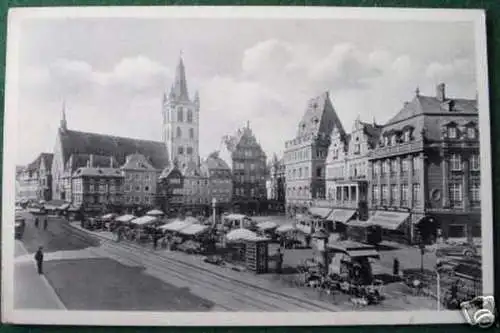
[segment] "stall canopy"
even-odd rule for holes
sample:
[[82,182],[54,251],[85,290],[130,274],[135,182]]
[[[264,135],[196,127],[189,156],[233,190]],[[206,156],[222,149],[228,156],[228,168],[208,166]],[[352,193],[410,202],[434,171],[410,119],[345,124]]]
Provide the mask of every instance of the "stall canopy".
[[277,224],[275,222],[269,221],[264,221],[266,222],[262,222],[258,224],[257,223],[257,228],[264,231],[267,230],[269,230],[277,228]]
[[186,217],[183,221],[190,224],[196,223],[200,223],[200,221],[196,218],[191,216],[187,216],[189,217]]
[[372,224],[367,222],[369,221],[364,221],[352,220],[347,223],[347,226],[362,227],[366,227],[374,225]]
[[131,221],[136,218],[136,216],[128,214],[124,215],[123,215],[116,218],[115,220],[119,222],[127,223]]
[[101,215],[101,219],[106,220],[110,220],[117,216],[117,214],[113,213],[110,213],[106,214],[102,216]]
[[326,219],[330,214],[332,210],[331,208],[317,207],[312,207],[308,209],[311,215],[324,219]]
[[225,215],[224,218],[234,220],[238,220],[247,218],[247,216],[242,214],[227,214],[229,215]]
[[205,225],[197,224],[192,224],[180,230],[179,233],[183,234],[184,235],[193,236],[201,234],[206,231],[207,231],[209,227]]
[[227,240],[232,241],[253,240],[259,237],[253,232],[247,229],[235,229],[226,234],[226,236]]
[[279,226],[276,230],[277,233],[284,233],[288,232],[297,231],[298,230],[296,226],[293,224],[286,224]]
[[354,258],[359,257],[364,257],[379,258],[380,256],[378,252],[374,246],[352,241],[341,241],[337,242],[328,244],[328,249],[333,251],[338,252],[344,253]]
[[153,216],[163,216],[164,214],[161,210],[155,209],[151,210],[146,213],[146,215]]
[[334,209],[329,215],[327,219],[331,221],[344,223],[344,224],[352,218],[355,213],[355,210],[341,209]]
[[150,224],[158,221],[157,217],[151,216],[145,215],[147,216],[144,216],[131,220],[131,223],[141,226]]
[[164,225],[160,227],[160,229],[166,231],[177,232],[187,227],[194,223],[191,223],[185,220],[176,220],[172,222]]
[[368,221],[369,224],[377,225],[385,229],[396,230],[409,218],[410,214],[408,213],[395,212],[381,211],[377,211]]

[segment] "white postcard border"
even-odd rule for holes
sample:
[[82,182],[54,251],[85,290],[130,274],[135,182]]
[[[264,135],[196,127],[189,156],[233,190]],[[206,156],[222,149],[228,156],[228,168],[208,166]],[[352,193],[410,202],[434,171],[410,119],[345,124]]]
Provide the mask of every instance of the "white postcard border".
[[13,265],[14,251],[14,205],[5,203],[15,203],[15,168],[17,140],[18,62],[18,46],[21,36],[20,26],[24,20],[35,19],[80,18],[188,18],[215,18],[320,19],[346,19],[397,21],[461,21],[474,22],[475,30],[476,70],[478,90],[479,121],[480,127],[482,233],[483,255],[483,290],[485,295],[493,295],[494,281],[492,187],[491,150],[485,19],[484,10],[361,8],[305,7],[207,7],[192,6],[186,7],[66,7],[13,9],[9,10],[8,23],[5,109],[4,118],[3,195],[2,228],[2,321],[7,323],[32,324],[136,326],[302,326],[357,325],[422,324],[465,323],[459,311],[424,311],[370,312],[366,311],[338,312],[269,313],[261,312],[160,312],[70,311],[15,310],[13,305],[14,301],[13,289],[14,283]]

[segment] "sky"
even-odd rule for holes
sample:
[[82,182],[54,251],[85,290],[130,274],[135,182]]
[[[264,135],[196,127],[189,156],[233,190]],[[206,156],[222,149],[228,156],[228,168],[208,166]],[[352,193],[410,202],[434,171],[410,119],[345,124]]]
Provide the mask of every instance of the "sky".
[[356,118],[383,123],[399,111],[405,102],[413,98],[418,86],[422,95],[435,95],[435,86],[442,81],[446,84],[447,96],[473,98],[476,94],[475,63],[473,27],[471,23],[451,22],[392,22],[359,20],[229,19],[138,19],[134,18],[92,19],[37,19],[23,22],[19,45],[19,99],[18,103],[19,135],[18,164],[24,165],[31,162],[41,152],[53,152],[63,103],[65,103],[68,129],[161,141],[161,106],[163,92],[168,91],[181,53],[186,67],[189,94],[200,91],[200,153],[202,158],[221,147],[221,138],[250,123],[252,129],[267,155],[282,154],[285,141],[293,138],[309,99],[329,90],[332,102],[346,130],[350,131]]

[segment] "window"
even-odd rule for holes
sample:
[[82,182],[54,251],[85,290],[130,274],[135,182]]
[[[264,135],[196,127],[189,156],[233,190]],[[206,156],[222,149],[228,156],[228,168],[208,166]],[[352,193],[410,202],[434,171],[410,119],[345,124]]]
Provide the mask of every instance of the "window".
[[128,184],[124,186],[125,193],[126,192],[130,192],[131,190],[131,186]]
[[416,204],[420,203],[420,184],[413,184],[412,192],[413,196],[412,194],[413,203]]
[[94,192],[94,184],[90,184],[89,187],[89,192],[92,192],[90,193]]
[[397,189],[397,185],[393,185],[395,184],[391,185],[391,203],[394,204],[396,203],[398,195]]
[[480,155],[474,154],[470,156],[470,170],[473,171],[479,171],[480,169],[480,161],[479,156]]
[[389,161],[385,161],[383,162],[382,163],[382,173],[381,171],[382,175],[383,175],[387,174],[390,168]]
[[141,177],[140,178],[140,174],[139,175],[138,173],[134,175],[135,177],[134,176],[135,180],[139,181]]
[[453,171],[460,171],[462,170],[461,155],[457,154],[452,154],[450,159],[451,169]]
[[449,188],[450,192],[450,199],[452,206],[459,207],[463,206],[462,205],[462,184],[460,183],[451,183]]
[[404,131],[403,141],[405,142],[409,142],[410,140],[410,132],[411,131],[408,130]]
[[184,152],[184,148],[182,147],[178,147],[178,154],[182,155]]
[[322,177],[323,171],[321,167],[318,167],[316,170],[316,177]]
[[401,164],[402,162],[402,171],[403,175],[406,175],[408,173],[409,169],[409,162],[407,158],[403,158]]
[[177,120],[178,122],[182,122],[184,121],[183,118],[183,111],[182,107],[180,107],[177,112]]
[[374,185],[372,191],[373,200],[374,202],[378,202],[379,200],[379,195],[380,195],[379,191],[379,187],[376,185]]
[[378,162],[374,162],[373,165],[373,176],[377,178],[380,173],[380,164]]
[[467,130],[467,137],[470,139],[475,139],[476,137],[476,129],[473,127],[468,127]]
[[[253,163],[251,163],[250,166],[250,170],[252,170],[252,171],[256,169],[256,165]],[[301,169],[299,172],[301,173]]]
[[138,192],[142,191],[141,190],[141,187],[138,185],[135,186],[135,191]]
[[188,123],[192,123],[193,121],[193,117],[192,110],[188,110],[187,113],[187,121]]
[[452,139],[456,139],[457,137],[457,128],[454,126],[450,126],[448,129],[448,137]]
[[99,191],[100,193],[104,193],[105,191],[105,185],[101,185],[103,184],[99,185]]
[[358,137],[357,140],[357,141],[354,146],[354,154],[360,154],[360,146],[361,146],[359,142],[358,143],[359,139]]
[[392,135],[391,138],[391,145],[396,145],[397,143],[397,135]]
[[176,131],[176,135],[179,139],[182,135],[182,132],[180,127],[177,127]]
[[420,160],[418,156],[414,156],[412,159],[412,169],[413,173],[414,173],[420,170]]
[[383,185],[381,186],[382,190],[381,198],[382,200],[382,204],[387,204],[388,200],[388,189],[387,185]]
[[140,197],[139,196],[135,196],[135,201],[136,203],[140,203]]
[[298,175],[299,173],[298,177],[301,178],[302,178],[302,168],[299,168],[298,171]]
[[186,151],[188,155],[192,155],[193,153],[193,148],[192,147],[188,147],[187,146]]
[[308,177],[309,175],[309,168],[307,167],[305,167],[304,174],[305,177]]
[[144,202],[147,203],[151,202],[150,201],[150,197],[149,196],[145,196],[144,198]]
[[194,130],[195,129],[191,128],[189,130],[189,138],[192,139],[194,138]]
[[133,175],[129,173],[127,175],[127,180],[132,180],[132,177]]
[[473,181],[471,185],[470,190],[471,206],[476,207],[480,206],[480,186],[479,181]]
[[402,184],[401,187],[401,205],[404,206],[408,206],[408,185],[406,184]]
[[392,161],[391,159],[391,175],[396,175],[396,174],[398,170],[398,161],[397,159],[393,159]]

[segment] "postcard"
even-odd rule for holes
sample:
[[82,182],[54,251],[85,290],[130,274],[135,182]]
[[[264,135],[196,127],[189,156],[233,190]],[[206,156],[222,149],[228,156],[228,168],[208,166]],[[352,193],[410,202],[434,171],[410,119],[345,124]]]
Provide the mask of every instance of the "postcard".
[[147,326],[297,326],[462,323],[487,324],[493,316],[493,260],[491,156],[485,21],[482,10],[253,7],[171,7],[18,8],[9,10],[8,23],[3,170],[2,255],[2,319],[9,324]]

